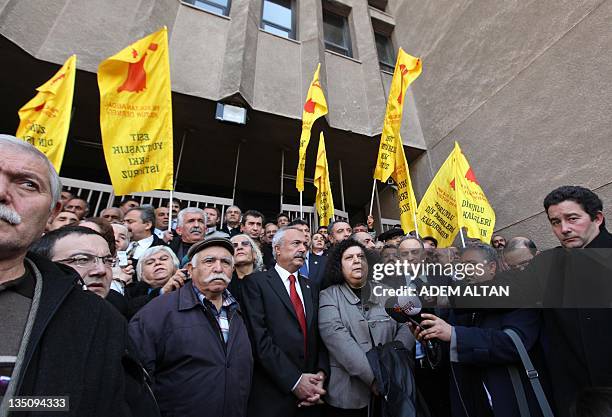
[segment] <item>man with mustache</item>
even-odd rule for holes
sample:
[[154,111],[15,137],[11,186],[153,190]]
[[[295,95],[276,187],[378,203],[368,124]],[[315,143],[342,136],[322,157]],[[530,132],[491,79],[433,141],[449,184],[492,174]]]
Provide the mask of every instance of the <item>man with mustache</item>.
[[129,323],[129,336],[139,349],[138,355],[154,380],[153,387],[162,415],[174,415],[184,417],[194,417],[204,415],[215,417],[245,417],[247,413],[247,402],[250,389],[253,362],[249,338],[239,305],[227,290],[232,275],[234,247],[227,238],[212,237],[192,245],[188,253],[188,270],[192,279],[176,291],[156,298],[140,310]]
[[304,232],[296,227],[283,227],[275,234],[272,245],[277,264],[270,271],[254,273],[243,281],[242,301],[254,346],[255,366],[253,377],[253,386],[249,400],[249,417],[262,417],[318,416],[321,412],[321,399],[325,393],[323,386],[326,377],[329,373],[329,363],[326,351],[318,336],[318,293],[298,272],[304,263],[307,248]]
[[206,235],[206,224],[207,218],[206,214],[202,209],[195,207],[189,207],[180,211],[177,216],[177,235],[170,244],[170,248],[174,251],[180,261],[182,266],[186,264],[186,256],[191,246],[196,243],[204,240]]
[[2,312],[0,354],[4,362],[0,372],[3,382],[0,394],[0,415],[7,415],[8,399],[15,396],[66,396],[70,398],[70,416],[131,416],[125,399],[125,374],[121,362],[127,344],[125,320],[108,303],[89,291],[83,291],[79,276],[73,269],[28,252],[32,243],[41,236],[49,217],[56,215],[60,210],[61,182],[53,166],[43,154],[27,142],[8,135],[0,135],[0,152],[2,159],[0,166],[0,280],[0,308]]

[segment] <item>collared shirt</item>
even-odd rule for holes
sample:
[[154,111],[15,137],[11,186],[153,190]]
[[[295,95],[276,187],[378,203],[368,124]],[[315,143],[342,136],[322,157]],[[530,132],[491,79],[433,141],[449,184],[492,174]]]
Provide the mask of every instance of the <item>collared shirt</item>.
[[302,293],[300,284],[298,279],[298,272],[291,273],[283,268],[277,263],[274,267],[276,271],[279,275],[286,289],[288,295],[291,297],[290,292],[290,285],[289,276],[292,275],[296,276],[295,283],[296,291],[301,300],[302,306],[304,310],[304,314],[306,314],[305,309],[304,303],[304,299]]
[[163,240],[164,236],[164,232],[167,230],[163,230],[156,228],[154,230],[154,234],[159,238]]
[[[138,245],[135,250],[132,256],[135,259],[139,259],[148,248],[153,244],[153,239],[154,241],[153,235],[150,236],[144,239],[142,239],[138,241]],[[134,242],[132,241],[129,245],[127,249],[128,253],[132,248],[134,246]]]
[[222,296],[223,300],[221,309],[217,310],[216,306],[206,298],[204,294],[194,285],[192,287],[201,304],[210,308],[209,309],[213,314],[219,325],[225,343],[227,343],[229,337],[230,327],[228,312],[232,305],[237,303],[234,297],[226,290],[223,291]]

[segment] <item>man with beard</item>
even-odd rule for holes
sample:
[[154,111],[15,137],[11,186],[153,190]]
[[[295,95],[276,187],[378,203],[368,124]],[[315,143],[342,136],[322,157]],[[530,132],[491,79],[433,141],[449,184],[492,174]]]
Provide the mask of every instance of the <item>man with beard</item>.
[[303,231],[295,227],[284,227],[277,232],[273,240],[273,249],[277,263],[271,270],[252,274],[243,282],[243,305],[254,347],[255,365],[252,390],[250,394],[248,416],[256,417],[318,416],[321,412],[320,401],[325,392],[323,386],[326,376],[330,374],[327,353],[318,335],[318,294],[298,272],[303,263],[307,249]]
[[186,256],[190,247],[197,242],[204,241],[206,232],[206,214],[202,209],[195,207],[189,207],[180,211],[177,216],[177,235],[170,244],[170,247],[177,256],[182,265],[186,264]]
[[0,354],[4,362],[1,373],[5,390],[0,396],[0,415],[7,415],[8,399],[17,396],[66,396],[71,398],[69,416],[131,416],[124,396],[125,373],[120,362],[127,345],[125,321],[109,304],[91,292],[83,291],[79,276],[73,269],[28,252],[32,243],[41,236],[49,216],[58,214],[61,206],[60,199],[61,182],[53,166],[41,152],[28,143],[9,135],[0,135],[0,152],[2,159],[0,166],[0,271],[0,304],[2,312]]
[[198,417],[204,414],[213,417],[246,417],[248,396],[251,386],[251,377],[253,362],[248,333],[238,304],[227,289],[232,276],[234,247],[228,239],[213,237],[194,244],[188,252],[190,281],[176,291],[153,300],[140,310],[129,323],[129,335],[135,346],[139,347],[138,355],[154,381],[153,387],[162,415],[174,415],[184,417]]

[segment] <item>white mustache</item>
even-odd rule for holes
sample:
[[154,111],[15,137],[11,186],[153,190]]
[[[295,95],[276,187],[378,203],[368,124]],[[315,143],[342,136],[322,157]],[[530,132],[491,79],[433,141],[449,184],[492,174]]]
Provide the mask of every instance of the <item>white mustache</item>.
[[204,283],[209,283],[213,281],[214,280],[219,279],[223,280],[226,284],[229,284],[231,280],[232,279],[225,274],[221,273],[213,273],[207,277],[204,281]]
[[7,206],[3,204],[0,204],[0,220],[4,220],[10,224],[15,225],[21,224],[22,220],[21,216],[16,212]]
[[202,231],[203,230],[199,227],[194,227],[190,229],[190,233],[199,232],[201,233]]

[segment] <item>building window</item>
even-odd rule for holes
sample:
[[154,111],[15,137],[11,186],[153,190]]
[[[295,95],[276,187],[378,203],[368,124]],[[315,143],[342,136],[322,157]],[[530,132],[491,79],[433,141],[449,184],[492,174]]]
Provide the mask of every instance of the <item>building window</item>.
[[381,70],[384,70],[390,72],[394,72],[395,62],[396,58],[394,48],[390,36],[375,32],[375,40],[378,56],[380,66]]
[[217,14],[225,16],[229,16],[230,0],[181,0],[185,3],[191,4],[198,8]]
[[337,14],[325,8],[323,8],[323,15],[324,38],[326,49],[339,53],[348,57],[352,57],[353,55],[351,45],[349,24],[346,15]]
[[261,28],[266,31],[279,36],[292,39],[296,39],[293,8],[293,0],[263,0],[262,16],[261,21]]

